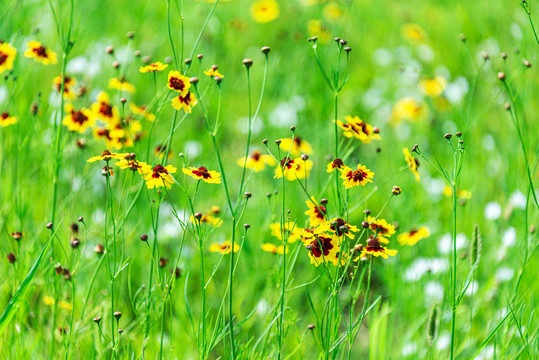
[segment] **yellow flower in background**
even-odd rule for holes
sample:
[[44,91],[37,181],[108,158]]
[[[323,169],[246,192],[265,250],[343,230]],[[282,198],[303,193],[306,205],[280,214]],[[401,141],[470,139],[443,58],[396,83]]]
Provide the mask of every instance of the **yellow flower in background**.
[[391,123],[395,125],[399,124],[402,120],[415,121],[419,121],[425,119],[428,115],[428,109],[425,103],[422,101],[417,100],[411,97],[406,97],[401,99],[393,106],[391,118]]
[[136,105],[132,102],[130,102],[130,110],[136,115],[142,116],[143,117],[147,120],[151,122],[155,121],[155,115],[147,111],[147,110],[146,106],[138,106]]
[[[459,199],[468,200],[472,197],[472,195],[471,191],[463,189],[457,189],[457,196]],[[451,187],[448,185],[446,185],[443,191],[443,195],[448,196],[446,197],[451,197],[453,192]]]
[[190,221],[193,223],[207,224],[215,227],[219,227],[223,224],[222,223],[221,219],[208,214],[204,214],[199,220],[194,218],[194,216],[190,215]]
[[407,148],[403,148],[403,152],[405,160],[409,168],[414,175],[417,182],[421,181],[420,180],[420,175],[418,171],[419,163],[419,161],[414,157],[412,155],[408,149]]
[[331,35],[327,27],[322,22],[322,21],[315,19],[313,19],[308,21],[307,26],[307,31],[309,36],[314,36],[318,37],[318,42],[322,43],[323,44],[327,44],[331,39]]
[[[59,307],[66,310],[72,310],[72,304],[66,302],[61,300],[61,301],[58,302]],[[55,302],[54,298],[49,296],[45,296],[43,299],[43,301],[47,306],[51,306],[55,304]]]
[[111,105],[109,95],[103,91],[98,94],[97,98],[97,102],[92,104],[91,108],[98,118],[108,123],[109,124],[113,124],[119,122],[119,117],[117,109]]
[[89,109],[85,108],[81,108],[80,110],[75,110],[72,104],[67,104],[65,107],[66,112],[68,115],[63,119],[62,124],[68,127],[68,130],[81,133],[84,133],[87,128],[94,125],[95,121],[95,116],[93,112]]
[[[210,246],[209,249],[210,252],[218,252],[222,254],[227,254],[231,253],[232,249],[232,242],[228,240],[221,243],[215,243]],[[234,250],[233,248],[234,253],[236,253],[240,250],[240,246],[236,243],[234,243]]]
[[255,2],[251,7],[250,10],[252,18],[257,22],[262,23],[267,23],[272,21],[278,18],[280,14],[280,9],[279,5],[276,1],[272,0],[263,0]]
[[154,166],[152,170],[145,175],[145,179],[146,183],[148,189],[163,187],[171,188],[171,187],[174,182],[174,178],[169,174],[177,172],[177,170],[174,166],[170,165],[164,166],[160,164]]
[[171,100],[172,106],[175,110],[178,110],[183,109],[186,114],[187,112],[191,113],[192,106],[193,107],[197,104],[197,100],[192,92],[187,92],[186,96],[182,96],[181,94],[177,97],[175,97]]
[[34,40],[27,42],[27,49],[24,54],[25,57],[34,59],[37,62],[39,62],[45,65],[53,64],[57,64],[57,57],[56,53],[42,45],[40,42]]
[[419,241],[423,239],[429,237],[430,233],[429,229],[425,227],[422,227],[418,229],[413,229],[408,232],[400,234],[397,238],[398,242],[402,245],[406,245],[410,246],[414,245]]
[[272,156],[263,154],[260,151],[256,150],[247,157],[247,161],[244,156],[236,161],[237,164],[242,167],[245,165],[245,167],[252,170],[256,172],[260,172],[264,169],[266,165],[271,166],[275,166],[275,161]]
[[409,42],[413,44],[419,44],[424,43],[427,39],[427,35],[424,29],[417,24],[410,23],[402,25],[401,29],[401,33],[404,39]]
[[327,165],[327,170],[326,168],[327,173],[330,173],[336,170],[342,170],[346,167],[343,162],[342,159],[338,158],[335,158],[334,160]]
[[304,214],[309,216],[309,226],[314,227],[318,226],[326,221],[327,210],[323,205],[319,205],[315,198],[311,196],[311,200],[307,200],[306,203],[308,210]]
[[136,160],[136,156],[133,152],[132,154],[125,154],[123,159],[119,160],[114,164],[121,169],[128,169],[132,171],[136,171],[137,172],[144,177],[153,170],[152,169],[151,166],[144,162]]
[[196,180],[202,180],[207,183],[212,184],[220,184],[221,182],[220,174],[215,171],[211,171],[204,167],[191,167],[182,169],[183,173],[190,176]]
[[376,234],[377,238],[380,242],[385,244],[390,243],[388,239],[391,235],[395,234],[395,227],[387,222],[385,219],[377,219],[372,216],[367,217],[367,221],[369,224],[369,228]]
[[270,224],[271,235],[282,241],[283,239],[283,231],[288,243],[293,243],[301,239],[302,228],[301,230],[296,224],[292,222],[287,222],[284,226],[284,231],[282,228],[280,223],[274,223]]
[[342,16],[343,14],[338,4],[334,2],[331,2],[324,6],[323,11],[323,15],[326,19],[331,20],[335,20]]
[[114,89],[120,91],[126,91],[130,93],[134,93],[135,91],[135,87],[131,83],[127,82],[125,78],[123,77],[121,78],[111,78],[108,85],[110,89]]
[[357,116],[353,117],[349,116],[345,116],[346,124],[340,121],[341,120],[336,120],[337,125],[344,130],[343,135],[349,138],[354,137],[360,140],[364,143],[367,144],[374,140],[381,140],[381,137],[379,135],[379,130],[374,128],[369,124],[363,121]]
[[220,74],[218,70],[217,66],[213,65],[209,70],[202,72],[206,75],[210,77],[215,77],[224,78],[224,75]]
[[154,62],[156,63],[152,63],[146,66],[141,66],[139,70],[141,73],[156,72],[162,71],[168,67],[168,64],[163,64],[160,62]]
[[[73,87],[76,83],[76,79],[65,74],[64,79],[64,93],[63,95],[64,99],[73,100],[76,96],[75,92],[73,91]],[[62,79],[61,75],[54,77],[53,80],[53,88],[59,93],[61,92],[62,80]]]
[[7,70],[11,70],[13,67],[15,56],[16,58],[17,50],[11,44],[4,42],[0,42],[0,74]]
[[357,170],[353,170],[349,167],[345,167],[341,172],[341,179],[344,179],[344,185],[346,189],[349,189],[360,185],[365,186],[368,182],[372,182],[372,178],[373,178],[375,174],[364,166],[360,164],[358,164]]
[[[285,252],[285,248],[283,245],[277,246],[273,244],[269,243],[260,244],[263,251],[268,252],[274,254],[282,254]],[[286,249],[286,253],[290,252],[289,251],[287,246]]]
[[17,118],[14,116],[10,116],[8,112],[4,112],[0,114],[0,126],[5,127],[17,123]]
[[426,78],[420,81],[419,86],[419,90],[425,95],[430,97],[435,98],[439,97],[447,87],[447,81],[444,77],[440,76],[436,76],[435,78]]
[[180,96],[185,97],[188,95],[191,85],[189,77],[182,75],[179,71],[171,70],[168,75],[168,80],[167,87],[172,90],[178,92]]
[[360,255],[353,261],[356,261],[361,258],[368,256],[366,255],[371,255],[377,257],[381,257],[386,259],[390,256],[394,256],[399,252],[396,250],[391,250],[386,248],[381,245],[378,239],[371,236],[368,241],[366,247],[364,247]]
[[291,155],[295,157],[299,156],[302,154],[312,155],[313,151],[312,146],[308,142],[297,136],[293,138],[288,138],[280,139],[280,143],[279,146],[281,150],[287,153],[290,152]]
[[326,0],[301,0],[301,3],[305,6],[310,6],[319,5],[324,3],[328,1]]
[[112,159],[117,159],[119,160],[125,157],[125,153],[112,153],[108,150],[104,150],[102,154],[101,155],[92,157],[86,161],[91,163],[100,160],[109,161]]

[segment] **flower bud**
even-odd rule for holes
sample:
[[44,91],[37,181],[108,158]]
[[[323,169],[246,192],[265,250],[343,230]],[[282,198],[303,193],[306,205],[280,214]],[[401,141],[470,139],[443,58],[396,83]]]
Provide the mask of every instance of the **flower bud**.
[[46,226],[47,229],[52,229],[53,227],[53,223],[51,222],[49,222]]
[[112,54],[114,53],[114,49],[112,45],[108,45],[110,46],[107,46],[106,50],[105,50],[107,54]]
[[399,186],[394,186],[392,189],[392,191],[393,195],[397,195],[401,194],[402,190]]
[[504,81],[506,77],[505,73],[503,72],[498,72],[497,76],[499,80],[500,80]]
[[146,234],[144,234],[140,236],[140,239],[145,242],[146,241],[148,240],[148,235]]
[[361,224],[363,228],[367,229],[367,227],[368,229],[370,225],[368,221],[363,221]]
[[450,140],[452,138],[452,134],[450,133],[446,133],[444,136],[445,139]]
[[250,192],[245,192],[243,195],[243,197],[248,199],[252,197],[252,193]]
[[264,46],[261,48],[261,52],[267,55],[271,50],[272,49],[268,46]]
[[243,60],[243,64],[247,69],[251,67],[253,63],[252,59],[247,58]]
[[113,316],[118,320],[121,318],[122,314],[121,312],[117,311],[118,312],[114,312]]

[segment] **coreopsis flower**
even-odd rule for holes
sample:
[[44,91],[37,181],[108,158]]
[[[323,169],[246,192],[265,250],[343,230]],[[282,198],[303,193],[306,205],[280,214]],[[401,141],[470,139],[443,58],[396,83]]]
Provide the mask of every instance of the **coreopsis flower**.
[[275,173],[274,178],[279,178],[283,177],[283,175],[288,178],[292,177],[294,179],[299,166],[296,160],[292,159],[288,157],[286,157],[281,160],[280,165],[278,165],[275,169]]
[[220,184],[221,182],[220,173],[213,171],[209,170],[204,167],[189,167],[182,169],[183,173],[190,176],[196,180],[202,180],[207,183],[212,184]]
[[425,119],[428,115],[428,109],[426,104],[422,101],[417,100],[411,97],[406,97],[399,100],[393,107],[390,122],[394,125],[398,125],[401,121],[405,120],[410,121],[419,121]]
[[387,222],[385,219],[378,219],[372,216],[368,216],[367,221],[369,224],[369,228],[375,233],[377,237],[380,242],[385,244],[390,243],[388,239],[391,235],[395,234],[395,227]]
[[[95,127],[93,130],[93,135],[96,140],[101,140],[105,142],[105,146],[108,148],[118,149],[116,150],[122,149],[124,142],[122,142],[122,139],[116,137],[112,137],[111,135],[111,131],[107,128],[103,127]],[[128,145],[130,144],[125,144]]]
[[145,66],[141,66],[139,70],[141,73],[156,72],[162,71],[168,67],[168,64],[163,64],[160,62],[156,62]]
[[172,151],[170,148],[167,152],[167,144],[160,144],[155,147],[154,152],[155,157],[159,159],[163,159],[166,153],[169,159],[173,156]]
[[331,39],[331,34],[328,27],[325,23],[320,20],[316,19],[310,19],[307,24],[307,32],[310,37],[316,36],[318,40],[316,40],[322,44],[327,44]]
[[366,255],[371,255],[377,257],[381,257],[386,259],[390,256],[395,256],[398,252],[397,250],[393,250],[382,246],[379,240],[372,235],[367,242],[367,245],[363,249],[361,253],[354,261],[356,261],[361,258],[368,256]]
[[34,59],[37,62],[39,62],[45,65],[53,64],[57,64],[57,57],[56,53],[42,45],[40,42],[34,40],[27,42],[27,49],[24,54],[25,57]]
[[261,0],[253,3],[250,9],[251,15],[253,19],[257,22],[262,23],[267,23],[272,21],[278,18],[280,14],[280,8],[278,3],[274,0]]
[[275,161],[272,156],[263,154],[259,151],[255,149],[247,158],[243,157],[237,160],[237,164],[242,167],[245,165],[245,167],[252,170],[256,172],[262,171],[266,165],[271,166],[275,166]]
[[174,166],[170,165],[164,166],[159,164],[152,168],[151,171],[146,174],[144,179],[146,183],[148,189],[163,187],[170,188],[174,182],[174,178],[170,175],[178,170]]
[[313,162],[309,159],[305,160],[300,157],[294,160],[297,165],[297,166],[296,170],[294,174],[290,173],[291,174],[286,175],[287,180],[292,181],[296,180],[297,179],[302,179],[308,177],[313,166]]
[[195,217],[191,215],[189,220],[193,223],[197,223],[210,225],[216,227],[220,227],[222,224],[221,218],[215,217],[209,214],[203,214],[201,218],[199,219],[195,219]]
[[437,76],[433,78],[426,78],[420,81],[418,86],[421,92],[425,95],[430,97],[435,98],[439,97],[447,87],[447,80],[441,76]]
[[91,157],[86,161],[91,163],[100,160],[109,161],[113,159],[115,159],[119,160],[125,157],[126,154],[122,153],[113,153],[108,150],[104,150],[102,154],[98,156]]
[[293,138],[288,138],[280,139],[280,143],[279,146],[281,150],[287,153],[290,152],[291,155],[295,157],[299,156],[302,154],[312,155],[313,151],[312,146],[306,141],[301,138],[297,136]]
[[372,182],[372,178],[374,177],[374,173],[365,166],[358,164],[357,170],[353,170],[349,167],[345,167],[341,172],[341,179],[344,179],[344,185],[346,189],[349,189],[360,185],[365,186],[368,182]]
[[116,162],[115,165],[122,169],[128,169],[134,172],[137,172],[144,177],[153,170],[152,169],[151,166],[144,162],[136,160],[134,154],[125,154],[124,158]]
[[282,228],[281,223],[274,223],[270,224],[271,235],[282,241],[284,235],[288,243],[293,243],[301,239],[301,228],[297,227],[295,223],[291,222],[284,223],[284,229]]
[[213,68],[213,67],[208,70],[203,72],[206,75],[213,78],[218,77],[220,78],[224,78],[224,75],[220,74],[217,68]]
[[286,251],[287,254],[289,251],[287,246],[285,250],[285,247],[282,245],[276,246],[276,245],[269,243],[260,244],[263,251],[274,254],[282,254]]
[[340,251],[339,241],[335,234],[321,234],[313,237],[312,238],[311,242],[306,244],[306,247],[309,251],[309,256],[311,263],[318,267],[321,263],[331,263],[335,265],[339,264],[337,256]]
[[319,205],[315,198],[311,196],[311,200],[306,200],[306,204],[309,210],[305,211],[305,215],[309,215],[309,224],[311,227],[315,227],[325,222],[326,220],[327,210],[323,205]]
[[15,56],[16,58],[17,50],[11,44],[4,42],[0,42],[0,74],[7,70],[11,70],[13,67]]
[[359,231],[358,227],[347,222],[341,218],[333,218],[328,222],[329,226],[328,231],[334,232],[338,237],[341,241],[343,239],[343,235],[351,239],[354,239],[354,233]]
[[133,84],[129,83],[124,77],[120,78],[111,78],[109,81],[108,86],[110,89],[114,89],[120,91],[126,91],[130,93],[134,93],[135,92],[135,88]]
[[155,115],[151,113],[147,110],[146,106],[138,106],[136,105],[132,102],[130,102],[130,110],[136,115],[142,116],[143,117],[147,120],[151,122],[155,121]]
[[404,24],[401,28],[401,33],[404,39],[413,44],[420,44],[425,42],[427,38],[427,35],[423,28],[417,24],[411,23],[407,23],[409,24]]
[[398,242],[402,245],[406,245],[410,246],[414,245],[419,241],[423,239],[429,237],[430,233],[429,229],[425,227],[421,227],[418,229],[413,229],[408,232],[402,233],[397,237]]
[[85,108],[81,108],[80,110],[75,110],[72,104],[67,104],[65,107],[66,112],[68,115],[63,119],[62,124],[68,127],[69,131],[84,133],[87,128],[94,125],[95,121],[95,116],[93,112],[89,109]]
[[[222,254],[228,254],[232,252],[232,242],[228,240],[221,243],[215,243],[210,246],[209,249],[210,252],[218,252]],[[236,243],[234,243],[234,247],[233,249],[234,253],[236,253],[240,250],[240,246]]]
[[371,125],[366,123],[357,116],[353,117],[349,116],[345,116],[346,124],[339,120],[336,120],[337,125],[344,130],[343,136],[350,138],[354,137],[360,140],[364,143],[367,144],[374,140],[381,140],[380,136]]
[[183,109],[185,113],[189,112],[190,114],[193,106],[194,107],[197,103],[194,93],[188,91],[185,96],[180,95],[176,97],[175,97],[171,100],[172,106],[175,110],[178,110]]
[[189,77],[182,75],[179,71],[171,70],[168,75],[168,80],[167,87],[172,90],[178,92],[181,97],[185,97],[188,95],[191,85]]
[[103,91],[98,94],[97,98],[97,102],[93,103],[91,107],[92,110],[98,118],[110,124],[114,124],[120,121],[117,109],[111,105],[109,95]]
[[334,160],[327,165],[327,173],[330,173],[334,171],[335,170],[342,170],[346,167],[345,166],[342,160],[343,159],[338,158],[335,158]]
[[[472,196],[472,192],[468,190],[462,189],[457,189],[456,194],[457,192],[457,197],[462,200],[469,200]],[[447,184],[444,188],[443,193],[444,196],[451,197],[453,192],[452,188],[448,185]]]
[[4,112],[0,114],[0,126],[5,127],[17,123],[17,117],[13,116],[9,116],[11,115],[7,112]]
[[[76,96],[75,92],[74,92],[73,88],[76,83],[76,79],[70,76],[66,75],[64,75],[64,91],[63,95],[64,99],[66,99],[73,100]],[[62,79],[61,75],[54,77],[53,80],[53,87],[59,94],[61,91],[62,83]]]
[[409,168],[414,175],[417,182],[421,181],[420,180],[420,175],[418,171],[419,163],[419,161],[414,157],[412,155],[408,149],[407,148],[403,148],[403,152],[405,160]]

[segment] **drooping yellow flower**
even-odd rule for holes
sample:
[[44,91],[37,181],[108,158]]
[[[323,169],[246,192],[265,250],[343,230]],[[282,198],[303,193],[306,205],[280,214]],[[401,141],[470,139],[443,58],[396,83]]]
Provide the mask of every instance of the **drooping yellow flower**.
[[155,121],[155,115],[151,113],[147,110],[146,106],[138,106],[136,105],[132,102],[130,102],[130,109],[135,115],[139,115],[143,117],[147,120],[151,122]]
[[427,39],[427,35],[425,31],[422,27],[417,24],[411,23],[407,23],[409,24],[404,24],[401,28],[401,33],[404,39],[413,44],[419,44],[424,43]]
[[7,70],[11,70],[13,67],[15,56],[16,58],[17,50],[11,44],[4,42],[0,42],[0,74]]
[[130,93],[134,93],[135,92],[135,88],[133,84],[129,83],[124,77],[121,78],[111,78],[108,85],[110,89],[114,89],[120,91],[126,91]]
[[[66,99],[73,100],[76,96],[75,91],[74,93],[73,87],[76,83],[76,79],[65,74],[64,79],[64,91],[63,95],[64,99]],[[61,75],[57,76],[53,79],[53,87],[59,94],[61,91],[62,83],[62,79]]]
[[309,216],[309,224],[311,227],[315,227],[325,222],[327,213],[325,206],[319,204],[314,197],[311,197],[311,200],[307,200],[306,203],[308,210],[304,214]]
[[390,256],[394,256],[399,252],[396,250],[392,250],[382,246],[379,239],[375,238],[371,236],[368,241],[366,247],[364,247],[359,257],[353,260],[356,261],[361,258],[368,256],[366,255],[371,255],[377,257],[381,257],[386,259]]
[[174,182],[174,180],[171,174],[176,172],[178,170],[174,166],[170,165],[165,166],[159,164],[154,166],[152,170],[145,175],[145,179],[146,183],[148,189],[163,187],[171,188],[171,187]]
[[411,97],[406,97],[401,99],[393,106],[391,118],[391,124],[396,125],[403,121],[419,121],[425,119],[428,115],[428,109],[425,103],[422,101],[417,100]]
[[191,167],[182,169],[183,173],[190,176],[196,180],[202,180],[207,183],[212,184],[220,184],[221,182],[220,174],[218,172],[209,170],[204,167]]
[[92,104],[91,108],[92,110],[98,118],[106,122],[111,125],[119,122],[120,118],[117,109],[111,105],[109,95],[103,91],[98,94],[97,98],[97,102]]
[[275,166],[275,161],[272,156],[263,154],[260,151],[256,150],[247,157],[247,159],[243,157],[237,160],[237,164],[242,167],[245,165],[245,167],[252,170],[256,172],[260,172],[264,169],[266,165],[271,166]]
[[303,231],[292,222],[288,222],[284,224],[284,230],[281,226],[281,223],[274,223],[270,224],[271,234],[278,239],[282,241],[283,239],[283,232],[288,243],[293,243],[301,239],[301,233]]
[[5,127],[17,123],[17,118],[14,116],[10,116],[8,112],[4,112],[0,114],[0,126]]
[[280,139],[280,143],[279,145],[280,149],[286,153],[286,155],[289,151],[292,156],[297,157],[303,154],[311,155],[313,152],[312,146],[306,141],[301,138],[297,136],[293,138],[288,138]]
[[421,227],[418,229],[413,229],[408,232],[404,233],[401,233],[397,238],[398,242],[402,245],[406,245],[410,246],[414,245],[419,241],[423,239],[429,237],[430,233],[429,229],[425,227]]
[[331,39],[331,35],[327,26],[323,24],[320,20],[316,19],[308,20],[307,27],[307,32],[309,36],[316,36],[321,44],[327,44]]
[[[263,251],[268,252],[274,254],[283,254],[285,250],[285,247],[282,245],[277,246],[273,244],[269,243],[260,244]],[[287,255],[289,251],[288,248],[289,247],[286,247],[286,251]]]
[[447,87],[447,80],[441,76],[437,76],[433,78],[426,78],[421,81],[418,86],[421,92],[425,95],[430,97],[435,98],[439,97]]
[[[221,243],[215,243],[210,246],[209,249],[210,252],[218,252],[222,254],[227,254],[231,253],[232,249],[232,242],[228,240]],[[236,253],[240,250],[240,246],[236,243],[234,243],[234,250],[233,248],[234,253]]]
[[334,160],[327,165],[327,170],[326,168],[327,173],[330,173],[336,170],[342,170],[346,167],[343,162],[342,159],[338,158],[335,158]]
[[180,97],[187,97],[191,85],[190,81],[188,77],[183,75],[179,71],[171,70],[168,75],[168,80],[167,87],[172,90],[178,92]]
[[94,125],[95,121],[95,116],[93,112],[89,109],[85,108],[81,108],[80,110],[75,110],[72,104],[67,104],[65,108],[66,112],[68,115],[63,119],[62,124],[68,127],[68,130],[81,133],[84,133],[87,128]]
[[57,57],[56,53],[42,45],[40,42],[34,40],[27,42],[27,49],[24,54],[25,57],[34,59],[37,62],[39,62],[45,65],[53,64],[57,64]]
[[206,75],[213,78],[215,77],[224,78],[224,75],[220,74],[218,70],[217,66],[213,65],[209,70],[202,72]]
[[414,175],[417,182],[421,181],[420,180],[420,175],[418,171],[419,163],[419,161],[414,157],[412,155],[408,149],[407,148],[403,148],[403,152],[405,160],[409,168]]
[[146,66],[141,66],[139,70],[141,73],[156,72],[162,71],[168,67],[168,64],[163,64],[160,62],[154,62],[156,63],[152,63]]
[[375,233],[377,237],[380,242],[385,244],[390,243],[388,239],[391,235],[395,234],[395,227],[391,224],[390,224],[384,219],[377,219],[372,216],[367,217],[367,221],[369,224],[369,228]]
[[112,159],[119,159],[117,160],[124,158],[126,154],[122,153],[112,153],[108,150],[104,150],[102,154],[101,155],[92,157],[86,161],[91,163],[100,160],[109,161]]
[[357,170],[353,170],[346,166],[341,172],[341,179],[344,179],[344,185],[346,189],[349,189],[360,185],[365,186],[368,182],[372,182],[372,180],[375,174],[371,171],[365,166],[358,164]]
[[272,21],[278,18],[280,14],[280,8],[278,3],[274,0],[261,0],[253,3],[250,9],[252,18],[257,22],[262,23],[267,23]]
[[186,92],[188,93],[184,97],[180,94],[178,97],[174,97],[171,101],[173,108],[177,110],[183,109],[186,114],[187,112],[191,113],[191,110],[197,103],[194,93],[190,92]]

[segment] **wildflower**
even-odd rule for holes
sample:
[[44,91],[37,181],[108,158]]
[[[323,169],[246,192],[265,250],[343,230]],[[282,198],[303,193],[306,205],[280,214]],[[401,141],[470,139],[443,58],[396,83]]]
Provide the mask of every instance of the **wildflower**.
[[[74,99],[76,95],[74,91],[73,92],[73,87],[76,83],[76,79],[67,75],[64,75],[64,91],[63,95],[64,99],[74,100],[72,99]],[[62,79],[61,75],[57,76],[53,79],[53,87],[59,94],[61,91],[62,83]]]
[[144,179],[146,183],[148,189],[163,187],[171,188],[171,187],[174,182],[174,178],[169,174],[175,173],[177,169],[171,165],[164,166],[158,163],[152,170],[146,174]]
[[191,167],[187,168],[183,168],[182,171],[196,180],[202,180],[207,183],[212,184],[217,184],[221,183],[221,179],[219,173],[215,171],[211,171],[204,167]]
[[174,97],[171,101],[173,108],[177,110],[183,109],[186,114],[187,112],[191,113],[191,109],[197,104],[197,100],[192,92],[187,92],[185,96],[179,95],[178,97]]
[[28,58],[32,58],[36,61],[41,63],[45,65],[53,64],[57,64],[57,57],[56,53],[45,47],[38,41],[32,40],[27,43],[27,49],[23,55]]
[[331,173],[332,172],[336,169],[338,170],[342,170],[346,167],[345,166],[343,162],[342,159],[338,158],[335,158],[334,160],[327,165],[327,173]]
[[147,120],[151,122],[155,121],[155,115],[149,112],[148,111],[145,106],[138,106],[131,102],[130,103],[130,109],[135,115],[139,115],[143,117]]
[[245,164],[245,167],[251,169],[256,172],[262,171],[265,167],[265,165],[274,166],[275,162],[272,156],[262,154],[260,151],[256,150],[247,157],[248,158],[243,157],[237,160],[237,164],[243,167]]
[[[457,189],[456,193],[458,198],[462,200],[469,200],[472,196],[472,195],[471,191],[463,189]],[[443,191],[443,195],[448,197],[452,196],[453,190],[452,192],[452,188],[448,185],[446,185]]]
[[313,237],[312,241],[305,246],[309,251],[309,256],[311,260],[311,264],[318,266],[323,263],[326,262],[337,264],[335,255],[340,251],[339,242],[335,235],[330,235],[324,234]]
[[252,18],[257,22],[261,23],[265,23],[270,22],[278,18],[280,14],[280,10],[279,6],[277,2],[273,0],[263,0],[255,2],[251,7],[250,10]]
[[404,24],[401,28],[401,33],[405,40],[413,44],[419,44],[425,42],[427,35],[423,28],[416,24],[410,23],[408,24]]
[[16,58],[17,50],[11,44],[3,42],[0,41],[0,74],[7,70],[11,70],[13,67],[15,56]]
[[439,97],[447,87],[447,81],[444,77],[440,76],[436,76],[435,78],[426,78],[422,80],[419,84],[419,88],[421,92],[425,95],[430,97],[435,98]]
[[328,222],[329,226],[329,231],[336,233],[339,239],[343,239],[343,235],[351,239],[354,239],[354,235],[353,232],[359,231],[358,227],[347,222],[341,218],[334,218]]
[[63,119],[62,124],[68,127],[69,131],[75,131],[80,133],[84,133],[87,128],[91,126],[95,123],[95,117],[94,113],[90,110],[86,108],[82,108],[79,110],[75,110],[72,104],[66,104],[66,112],[68,115]]
[[387,222],[385,219],[377,219],[372,216],[368,216],[367,220],[369,224],[369,228],[376,234],[377,238],[380,242],[385,244],[390,243],[388,239],[391,235],[395,234],[395,227]]
[[322,205],[318,205],[314,197],[311,197],[311,200],[306,200],[306,204],[309,210],[305,211],[305,215],[309,215],[309,224],[311,227],[315,227],[325,222],[326,218],[327,212],[326,208]]
[[288,178],[292,177],[294,179],[296,178],[294,177],[299,166],[295,160],[288,157],[286,157],[281,160],[280,165],[275,168],[275,173],[274,178],[281,178],[283,175]]
[[97,97],[97,102],[91,105],[92,110],[96,115],[99,118],[109,124],[113,124],[119,122],[119,117],[117,109],[111,105],[109,95],[105,92],[100,92]]
[[167,145],[165,144],[159,144],[161,145],[157,145],[154,150],[155,157],[161,159],[164,157],[165,153],[167,154],[167,158],[171,158],[172,156],[172,151],[170,150],[167,151]]
[[411,246],[416,244],[419,241],[423,239],[429,237],[430,233],[429,229],[425,227],[421,227],[418,229],[414,229],[410,231],[405,233],[401,233],[397,238],[398,242],[402,245],[407,245]]
[[307,33],[312,37],[316,37],[321,44],[327,44],[331,39],[331,35],[327,26],[321,21],[317,19],[313,19],[308,21],[307,26]]
[[188,77],[181,74],[179,71],[171,70],[168,75],[168,82],[167,87],[172,90],[178,92],[180,97],[185,97],[188,95],[191,84]]
[[[221,243],[215,243],[210,246],[209,249],[210,252],[219,252],[222,254],[227,254],[231,253],[232,250],[231,241],[228,241],[228,240]],[[233,249],[234,253],[236,253],[240,250],[240,246],[236,243],[234,243],[234,247]]]
[[310,160],[306,159],[305,161],[303,157],[301,157],[294,160],[297,165],[298,165],[296,170],[294,174],[289,174],[286,176],[287,180],[292,181],[293,181],[297,179],[302,179],[308,177],[311,170],[313,166],[313,162]]
[[283,234],[286,239],[288,243],[293,243],[301,239],[302,230],[296,226],[294,222],[288,222],[284,224],[284,230],[280,223],[274,223],[270,224],[271,235],[282,241],[283,239]]
[[361,185],[361,186],[365,186],[368,182],[372,182],[372,178],[374,177],[374,173],[361,164],[360,163],[355,171],[348,167],[345,167],[341,172],[341,179],[345,179],[344,184],[345,188],[347,189]]
[[283,245],[277,246],[273,244],[269,243],[260,244],[263,251],[268,252],[274,254],[282,254],[286,251],[287,254],[289,252],[288,247],[285,248]]
[[425,103],[417,100],[411,97],[406,97],[401,99],[393,106],[391,118],[391,122],[396,125],[397,124],[404,120],[419,121],[427,117],[428,113],[428,109]]
[[334,2],[333,2],[326,5],[323,10],[323,14],[326,19],[331,20],[335,20],[342,16],[343,13],[338,4]]
[[221,219],[208,214],[201,214],[200,218],[197,218],[195,222],[195,217],[191,216],[190,217],[190,221],[194,223],[207,224],[216,227],[218,227],[222,225],[222,223]]
[[146,66],[141,66],[139,70],[142,73],[154,72],[158,72],[163,70],[168,67],[168,64],[163,64],[160,62],[154,62],[156,63],[152,63]]
[[367,144],[374,140],[381,140],[379,135],[370,124],[368,124],[363,121],[357,116],[353,117],[349,116],[345,116],[346,124],[345,124],[339,120],[336,120],[337,124],[340,128],[344,130],[343,136],[350,138],[354,137],[360,140],[364,143]]
[[[59,307],[66,310],[72,310],[72,304],[66,302],[61,300],[61,301],[58,302]],[[48,306],[51,306],[55,304],[55,300],[54,298],[49,296],[45,296],[43,299],[44,303]]]
[[114,89],[120,91],[126,91],[130,93],[134,93],[135,91],[135,86],[130,83],[126,81],[125,77],[121,77],[123,78],[110,78],[108,86],[110,89]]
[[224,78],[224,75],[220,74],[217,67],[215,66],[212,67],[206,71],[202,72],[206,75],[213,78],[217,77],[220,78]]
[[15,232],[11,233],[11,235],[12,236],[14,240],[19,241],[21,240],[24,235],[24,233],[20,232]]
[[381,245],[378,239],[371,236],[367,242],[367,245],[363,249],[361,253],[354,261],[356,261],[362,258],[367,256],[365,255],[371,255],[377,257],[381,257],[386,259],[390,256],[395,256],[398,251],[389,249]]
[[403,152],[405,160],[409,168],[412,172],[414,175],[417,182],[421,181],[420,180],[420,175],[418,171],[419,163],[419,161],[414,157],[412,155],[408,149],[407,148],[403,148]]
[[17,123],[17,117],[13,116],[10,116],[8,112],[4,112],[0,114],[0,126],[5,127]]
[[304,154],[311,155],[313,152],[312,146],[308,142],[297,136],[293,138],[288,138],[280,139],[280,143],[279,145],[280,149],[286,152],[290,152],[291,155],[296,157]]
[[104,150],[102,154],[101,155],[92,157],[86,161],[91,163],[100,160],[109,161],[112,159],[122,159],[125,155],[126,154],[118,153],[112,153],[108,150]]
[[121,169],[129,169],[133,171],[137,171],[138,173],[144,177],[146,175],[152,171],[151,166],[144,162],[143,162],[136,160],[133,156],[132,158],[130,154],[124,156],[124,159],[120,159],[122,160],[116,162],[115,165],[119,167]]

